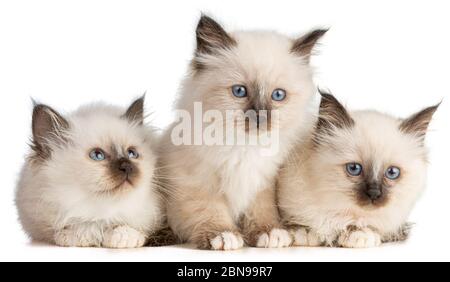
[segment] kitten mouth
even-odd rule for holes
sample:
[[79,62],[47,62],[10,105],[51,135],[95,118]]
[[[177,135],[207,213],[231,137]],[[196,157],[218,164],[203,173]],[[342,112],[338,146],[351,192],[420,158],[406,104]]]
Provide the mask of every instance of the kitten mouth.
[[134,187],[134,183],[127,177],[126,179],[122,181],[119,185],[116,186],[112,189],[109,191],[116,191],[130,188]]
[[122,185],[127,184],[131,185],[132,186],[133,186],[133,182],[127,178],[122,184]]
[[122,183],[120,186],[128,185],[132,186],[134,185],[132,181],[127,177]]
[[362,207],[371,210],[380,208],[386,205],[388,201],[387,197],[381,197],[378,199],[371,199],[367,197],[365,198],[360,197],[358,200],[358,204]]

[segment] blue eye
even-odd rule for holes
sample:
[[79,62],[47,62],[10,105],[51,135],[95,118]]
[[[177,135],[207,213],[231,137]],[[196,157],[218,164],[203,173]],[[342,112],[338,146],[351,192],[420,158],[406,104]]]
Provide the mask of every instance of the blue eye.
[[139,157],[139,156],[138,152],[134,149],[128,149],[128,157],[131,159],[138,159]]
[[247,97],[247,91],[245,87],[246,86],[239,85],[236,85],[232,86],[232,92],[235,97],[242,98]]
[[287,95],[285,90],[281,89],[278,89],[274,90],[272,94],[272,99],[275,101],[279,101],[277,102],[283,101],[286,97]]
[[351,176],[360,176],[362,173],[363,169],[362,165],[361,165],[357,163],[348,163],[347,165],[346,163],[346,167],[347,173]]
[[100,149],[95,149],[91,151],[89,155],[90,158],[95,161],[102,161],[106,159],[105,153]]
[[386,178],[390,179],[391,180],[395,180],[399,178],[401,173],[401,170],[397,167],[392,166],[388,168],[385,173]]

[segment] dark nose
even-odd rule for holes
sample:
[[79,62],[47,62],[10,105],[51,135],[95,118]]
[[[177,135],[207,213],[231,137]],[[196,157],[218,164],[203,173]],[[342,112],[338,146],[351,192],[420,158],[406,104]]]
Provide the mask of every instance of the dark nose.
[[133,165],[127,160],[121,160],[119,164],[119,170],[124,173],[129,175],[130,174],[132,173],[133,169]]
[[380,198],[382,193],[380,189],[376,188],[371,188],[366,191],[366,195],[372,200],[376,200]]

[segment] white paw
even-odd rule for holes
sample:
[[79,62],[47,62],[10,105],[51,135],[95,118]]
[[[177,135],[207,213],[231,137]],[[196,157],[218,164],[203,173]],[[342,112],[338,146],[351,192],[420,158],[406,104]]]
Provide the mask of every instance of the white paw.
[[294,231],[294,241],[293,245],[296,246],[300,246],[317,247],[322,245],[321,242],[320,238],[318,236],[315,232],[309,231],[305,228],[302,227]]
[[66,247],[75,247],[76,238],[75,233],[70,230],[66,229],[65,229],[57,232],[56,231],[55,238],[55,244],[59,246]]
[[234,232],[224,232],[222,233],[211,240],[210,239],[211,248],[214,250],[226,250],[224,251],[232,250],[236,250],[242,248],[244,245],[244,241],[241,235],[233,233]]
[[98,243],[93,240],[90,240],[86,234],[80,234],[71,229],[62,229],[64,230],[57,231],[55,234],[54,241],[55,239],[55,244],[62,247],[94,247],[98,246]]
[[104,239],[102,246],[108,248],[138,248],[144,246],[146,239],[145,235],[138,231],[132,228],[125,226],[120,226],[113,229],[110,229],[105,232]]
[[338,242],[340,246],[347,248],[370,248],[377,247],[381,245],[381,236],[371,230],[366,228],[361,230],[351,231],[349,234],[341,235]]
[[290,246],[292,242],[292,238],[288,231],[283,229],[273,229],[268,233],[264,233],[259,236],[256,246],[260,248],[279,248],[288,247]]

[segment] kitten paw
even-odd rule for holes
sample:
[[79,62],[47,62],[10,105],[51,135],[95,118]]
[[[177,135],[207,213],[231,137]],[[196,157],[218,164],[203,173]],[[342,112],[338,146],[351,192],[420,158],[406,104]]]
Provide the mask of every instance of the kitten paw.
[[244,241],[241,235],[236,233],[230,232],[223,232],[218,235],[212,239],[210,241],[210,245],[212,250],[223,250],[225,251],[241,249],[244,245]]
[[64,230],[57,231],[55,234],[54,240],[56,245],[63,247],[96,247],[100,244],[89,239],[87,235],[80,234],[71,229],[62,229]]
[[293,235],[294,239],[293,245],[296,246],[317,247],[322,245],[322,243],[319,237],[316,233],[311,231],[304,227],[302,227],[298,229],[293,231]]
[[124,226],[120,226],[113,229],[110,229],[105,232],[104,239],[102,246],[108,248],[136,248],[143,247],[145,243],[146,239],[145,235],[138,231],[130,227]]
[[381,236],[368,228],[366,228],[359,230],[351,231],[340,236],[338,240],[338,244],[342,247],[347,248],[372,248],[377,247],[381,245]]
[[288,231],[287,230],[274,228],[268,233],[264,233],[260,234],[256,244],[256,247],[261,248],[280,248],[289,247],[292,243],[292,238]]

